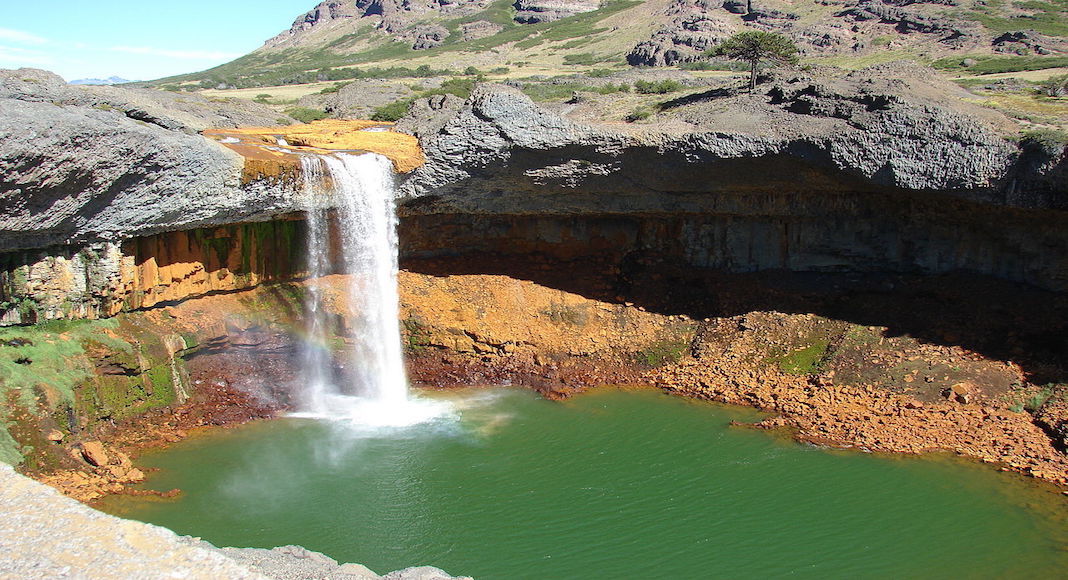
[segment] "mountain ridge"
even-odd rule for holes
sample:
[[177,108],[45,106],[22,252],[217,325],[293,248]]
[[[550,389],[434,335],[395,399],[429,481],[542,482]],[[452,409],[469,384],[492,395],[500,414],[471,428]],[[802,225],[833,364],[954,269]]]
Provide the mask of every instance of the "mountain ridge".
[[797,43],[803,59],[814,62],[883,61],[899,57],[927,62],[953,58],[961,62],[985,57],[1054,59],[1068,56],[1068,0],[1056,0],[1008,3],[1001,0],[369,0],[326,0],[296,18],[290,28],[267,40],[262,47],[245,56],[214,69],[159,81],[178,82],[201,81],[204,88],[292,84],[296,73],[374,64],[381,66],[426,66],[439,69],[497,66],[565,71],[592,67],[677,66],[701,60],[708,49],[737,31],[752,29],[785,34]]

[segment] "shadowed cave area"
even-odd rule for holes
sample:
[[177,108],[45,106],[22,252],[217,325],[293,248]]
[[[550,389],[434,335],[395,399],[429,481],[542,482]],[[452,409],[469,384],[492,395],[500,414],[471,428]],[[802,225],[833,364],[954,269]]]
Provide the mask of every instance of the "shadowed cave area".
[[[652,312],[702,319],[737,316],[756,311],[817,315],[864,326],[885,327],[885,337],[908,336],[932,344],[962,347],[986,357],[1020,364],[1035,384],[1067,380],[1065,328],[1068,324],[1068,296],[1010,278],[1034,278],[1036,272],[1054,272],[1012,252],[1035,241],[1036,229],[1026,230],[1026,222],[1039,216],[1018,212],[1017,219],[971,223],[948,207],[934,216],[913,217],[868,211],[863,215],[824,220],[747,218],[743,216],[495,216],[439,215],[412,216],[401,219],[401,268],[414,272],[439,276],[454,274],[498,274],[608,302],[627,303]],[[910,238],[913,229],[925,229],[927,236]],[[895,234],[902,237],[895,245],[886,240]],[[1042,282],[1060,285],[1057,277]]]

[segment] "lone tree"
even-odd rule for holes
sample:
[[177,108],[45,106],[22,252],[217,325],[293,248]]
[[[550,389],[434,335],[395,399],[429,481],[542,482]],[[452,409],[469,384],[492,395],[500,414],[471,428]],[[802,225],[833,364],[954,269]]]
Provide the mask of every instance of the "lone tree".
[[751,92],[755,90],[758,64],[762,61],[772,61],[780,63],[796,63],[798,48],[789,38],[778,34],[761,31],[744,31],[735,34],[722,42],[709,51],[709,56],[721,56],[736,60],[750,62],[750,79],[749,86]]

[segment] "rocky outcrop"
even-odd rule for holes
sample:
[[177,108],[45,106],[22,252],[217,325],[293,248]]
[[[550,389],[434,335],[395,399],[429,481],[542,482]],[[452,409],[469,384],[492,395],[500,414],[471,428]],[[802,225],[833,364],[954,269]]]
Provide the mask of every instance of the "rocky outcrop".
[[[588,210],[612,212],[662,211],[680,207],[686,193],[704,194],[721,191],[929,191],[1001,205],[1050,208],[1058,199],[1005,198],[1005,186],[1020,152],[988,123],[977,108],[950,105],[933,90],[915,90],[924,85],[944,84],[931,74],[904,64],[872,69],[831,80],[795,74],[757,95],[690,97],[674,105],[680,117],[706,120],[687,132],[632,135],[597,126],[582,125],[540,109],[519,92],[501,87],[483,87],[465,103],[449,100],[422,104],[411,119],[399,125],[420,137],[428,160],[401,189],[407,197],[433,196],[436,202],[476,213],[554,211],[553,205],[565,205],[573,213],[595,196],[600,205]],[[726,171],[762,158],[777,169],[762,172]],[[723,111],[722,116],[706,116],[712,104]],[[910,85],[897,79],[898,75],[910,76]],[[677,194],[669,198],[658,194],[668,191]],[[808,172],[793,173],[803,165]]]
[[738,30],[757,29],[786,35],[796,43],[803,54],[822,55],[865,53],[877,47],[873,41],[922,46],[937,43],[936,50],[983,49],[983,28],[979,23],[949,16],[931,10],[922,2],[887,0],[857,0],[817,18],[800,18],[792,4],[731,0],[722,3],[705,0],[674,0],[664,11],[662,17],[667,22],[649,38],[638,43],[627,55],[628,63],[634,66],[668,66],[700,59],[708,49]]
[[600,0],[517,0],[514,4],[516,10],[515,21],[522,23],[535,23],[550,22],[578,14],[597,10],[600,6]]
[[110,241],[208,225],[269,219],[296,207],[293,190],[264,182],[241,188],[242,157],[194,133],[200,125],[217,126],[221,124],[210,111],[189,122],[178,117],[152,113],[155,107],[123,108],[110,104],[141,94],[109,87],[119,98],[102,100],[96,89],[68,88],[59,77],[34,71],[7,71],[0,78],[0,210],[4,215],[0,229],[0,252],[73,243]]
[[[374,115],[375,109],[401,100],[415,97],[417,93],[406,82],[377,79],[359,79],[343,85],[337,92],[325,94],[315,94],[302,97],[298,102],[298,106],[322,109],[336,118],[347,119],[369,119]],[[428,79],[423,81],[421,86],[436,85],[440,86],[440,82]]]
[[399,40],[410,41],[414,50],[431,48],[443,42],[449,35],[449,31],[440,23],[427,21],[426,14],[438,13],[452,17],[474,13],[488,6],[487,0],[361,0],[354,2],[345,2],[338,0],[327,0],[296,19],[290,29],[268,40],[264,46],[269,49],[299,47],[308,42],[321,42],[343,34],[338,30],[355,32],[359,22],[370,22],[378,30]]
[[[607,232],[592,228],[597,219],[634,218],[624,229],[635,247],[660,247],[695,266],[741,270],[777,269],[850,269],[941,272],[962,268],[1054,288],[1068,288],[1063,260],[1068,241],[1058,232],[1064,219],[1063,153],[1044,169],[1025,169],[1028,156],[998,134],[998,120],[965,104],[949,102],[955,94],[934,77],[909,66],[893,65],[828,80],[794,75],[759,94],[680,99],[675,114],[701,124],[686,132],[632,134],[576,123],[539,108],[517,92],[498,87],[483,87],[465,103],[445,98],[422,103],[402,126],[420,136],[429,161],[402,185],[404,216],[513,216],[514,221],[586,216],[576,230],[594,238]],[[660,238],[640,225],[666,221],[673,223]]]
[[332,24],[350,19],[362,17],[366,14],[366,7],[360,6],[353,2],[340,0],[328,0],[319,4],[311,10],[297,18],[289,29],[266,41],[265,47],[282,47],[312,31],[325,28]]
[[1021,54],[1026,55],[1030,54],[1047,55],[1068,52],[1068,43],[1065,39],[1053,37],[1038,33],[1032,30],[1006,32],[993,39],[992,43],[994,52]]
[[209,99],[197,94],[183,93],[127,87],[93,86],[71,86],[60,77],[44,70],[22,68],[17,70],[0,69],[0,99],[50,104],[73,112],[85,109],[108,112],[131,121],[172,131],[194,134],[205,129],[271,125],[294,121],[263,105],[239,99]]
[[424,50],[436,47],[444,42],[450,33],[445,27],[438,25],[426,25],[422,26],[418,26],[406,33],[412,40],[412,50]]
[[472,22],[461,24],[462,37],[464,41],[470,41],[492,36],[503,30],[503,26],[484,20],[480,20]]
[[[8,465],[0,464],[0,547],[6,555],[0,563],[0,575],[7,577],[148,578],[158,577],[255,579],[284,578],[289,579],[336,578],[367,580],[384,578],[356,563],[340,565],[330,557],[295,546],[280,547],[273,550],[218,548],[198,539],[179,536],[165,528],[105,515],[60,494],[51,488],[19,475]],[[383,577],[393,580],[453,580],[452,576],[436,568],[422,567],[393,572]]]

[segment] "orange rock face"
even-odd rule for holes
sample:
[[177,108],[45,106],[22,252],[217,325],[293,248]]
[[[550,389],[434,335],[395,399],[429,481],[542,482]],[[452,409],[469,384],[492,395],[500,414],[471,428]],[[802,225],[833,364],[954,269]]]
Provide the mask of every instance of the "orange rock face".
[[235,129],[216,129],[205,131],[204,135],[217,141],[241,154],[246,160],[243,178],[246,182],[266,178],[288,179],[298,174],[300,165],[299,154],[304,153],[324,154],[341,151],[365,151],[384,155],[392,161],[397,172],[409,173],[426,162],[417,138],[390,130],[390,124],[371,121],[330,119],[306,124],[271,127],[255,127]]

